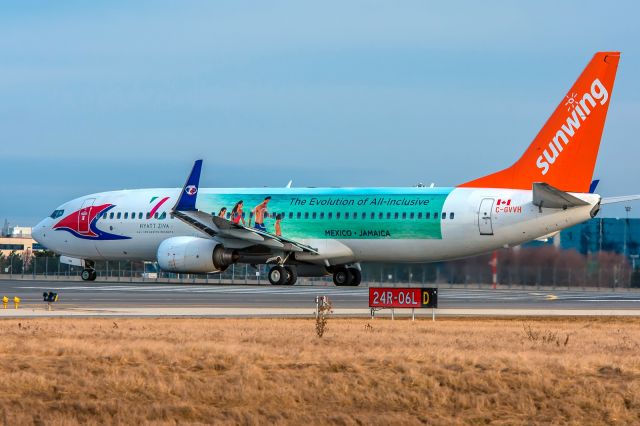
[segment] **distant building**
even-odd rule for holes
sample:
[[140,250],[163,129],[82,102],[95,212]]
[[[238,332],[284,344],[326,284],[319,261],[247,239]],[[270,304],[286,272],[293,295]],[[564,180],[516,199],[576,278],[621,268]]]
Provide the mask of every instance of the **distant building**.
[[523,245],[527,247],[532,247],[554,243],[563,249],[573,249],[585,255],[601,251],[614,252],[631,258],[640,255],[640,219],[612,218],[595,218],[588,221],[563,230],[555,237],[545,242],[532,241]]
[[12,252],[14,252],[21,256],[29,255],[35,251],[46,249],[31,238],[32,227],[10,226],[6,219],[5,219],[0,238],[0,253],[5,256],[7,256]]
[[30,237],[0,237],[0,253],[5,256],[8,256],[11,252],[15,252],[19,255],[23,256],[26,254],[28,255],[34,251],[45,250],[45,248],[34,240]]

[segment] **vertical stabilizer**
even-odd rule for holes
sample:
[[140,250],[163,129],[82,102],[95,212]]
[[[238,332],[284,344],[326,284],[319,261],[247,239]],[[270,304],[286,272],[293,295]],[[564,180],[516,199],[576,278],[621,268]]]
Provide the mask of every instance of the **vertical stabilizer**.
[[563,191],[578,192],[589,192],[601,138],[614,84],[620,52],[597,52],[577,80],[555,110],[521,158],[509,168],[463,184],[459,187],[475,187],[531,189],[534,182],[544,182]]

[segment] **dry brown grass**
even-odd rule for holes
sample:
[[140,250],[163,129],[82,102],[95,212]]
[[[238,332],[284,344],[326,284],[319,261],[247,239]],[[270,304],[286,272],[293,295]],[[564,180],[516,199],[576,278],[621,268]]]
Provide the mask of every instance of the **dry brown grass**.
[[512,424],[553,423],[557,424],[638,423],[640,419],[640,325],[637,319],[509,319],[441,319],[437,321],[330,319],[323,339],[316,336],[314,319],[27,319],[0,320],[0,422],[7,424],[194,423],[395,424]]

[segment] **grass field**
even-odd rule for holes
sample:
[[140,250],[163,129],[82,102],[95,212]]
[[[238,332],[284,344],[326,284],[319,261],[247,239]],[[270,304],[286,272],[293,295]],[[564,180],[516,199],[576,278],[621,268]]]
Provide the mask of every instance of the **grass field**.
[[303,424],[534,424],[596,424],[603,423],[638,424],[640,420],[640,320],[633,318],[563,318],[557,319],[440,319],[436,322],[380,319],[330,319],[323,339],[315,335],[315,321],[310,319],[18,319],[0,320],[0,422],[7,424],[152,424],[201,423],[259,424],[272,423]]

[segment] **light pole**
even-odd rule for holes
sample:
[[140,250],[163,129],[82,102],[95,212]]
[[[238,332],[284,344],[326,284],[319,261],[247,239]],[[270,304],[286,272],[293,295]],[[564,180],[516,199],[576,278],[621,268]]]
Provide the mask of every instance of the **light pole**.
[[631,206],[625,206],[626,216],[624,232],[624,248],[623,253],[626,258],[627,255],[627,242],[628,226],[628,222],[629,214],[631,210]]

